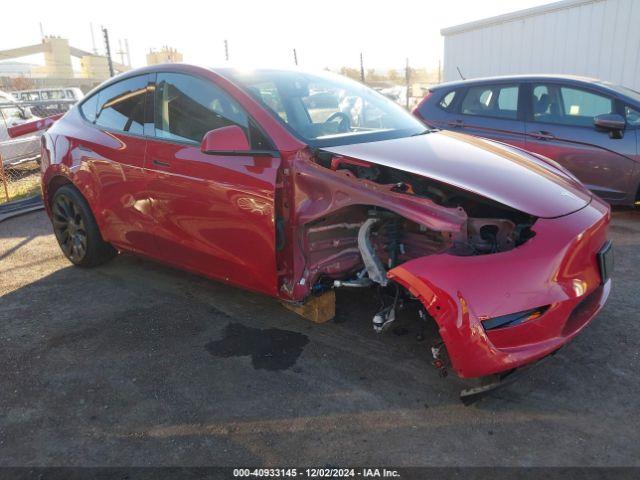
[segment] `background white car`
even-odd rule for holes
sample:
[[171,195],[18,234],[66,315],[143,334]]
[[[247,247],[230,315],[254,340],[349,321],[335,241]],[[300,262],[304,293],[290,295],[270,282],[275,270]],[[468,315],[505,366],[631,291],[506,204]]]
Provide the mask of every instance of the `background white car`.
[[40,134],[29,134],[16,138],[10,138],[7,132],[8,128],[30,121],[37,120],[39,117],[34,116],[28,107],[22,107],[8,94],[0,91],[0,153],[4,165],[10,165],[19,163],[33,159],[39,156],[40,148]]

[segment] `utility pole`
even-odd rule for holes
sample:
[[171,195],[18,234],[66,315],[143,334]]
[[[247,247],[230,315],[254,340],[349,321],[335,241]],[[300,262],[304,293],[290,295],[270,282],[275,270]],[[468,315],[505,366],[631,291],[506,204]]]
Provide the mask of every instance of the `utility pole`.
[[104,35],[105,48],[108,64],[109,69],[110,77],[114,77],[114,70],[113,63],[111,58],[111,54],[109,42],[108,32],[106,28],[102,26],[103,37]]
[[361,82],[364,83],[365,83],[365,77],[363,59],[363,54],[361,51],[360,56],[360,72]]
[[225,38],[224,42],[225,56],[226,61],[229,61],[228,41]]
[[296,49],[294,47],[293,52],[294,62],[297,67],[298,65],[298,61]]

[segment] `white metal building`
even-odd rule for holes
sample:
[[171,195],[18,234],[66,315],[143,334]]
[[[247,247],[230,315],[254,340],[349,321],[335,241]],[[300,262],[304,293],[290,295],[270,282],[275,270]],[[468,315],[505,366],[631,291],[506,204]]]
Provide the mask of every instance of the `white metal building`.
[[465,79],[498,75],[544,73],[572,74],[593,77],[640,90],[640,0],[564,0],[537,7],[443,29],[441,33],[444,37],[444,81],[459,80],[458,67]]

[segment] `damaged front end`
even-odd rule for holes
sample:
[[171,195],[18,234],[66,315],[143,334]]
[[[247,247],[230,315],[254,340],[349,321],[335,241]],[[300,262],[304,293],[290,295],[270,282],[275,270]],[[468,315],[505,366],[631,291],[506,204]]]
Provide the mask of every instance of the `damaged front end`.
[[[291,202],[283,201],[284,218],[292,218],[291,222],[283,227],[283,250],[290,249],[292,255],[282,254],[281,270],[292,272],[292,278],[282,278],[281,291],[292,300],[300,300],[323,289],[322,285],[339,286],[367,286],[371,284],[388,286],[388,271],[412,259],[443,253],[459,256],[478,256],[508,251],[526,242],[535,235],[532,229],[536,218],[468,192],[415,174],[318,151],[302,161],[295,162],[296,170],[285,174],[291,176],[292,191],[283,193]],[[293,265],[284,264],[288,258],[293,258]]]
[[[291,181],[282,184],[292,186],[291,191],[283,192],[285,215],[294,220],[282,229],[281,271],[286,272],[281,281],[281,295],[291,303],[304,304],[336,288],[379,288],[384,304],[372,320],[373,329],[378,333],[385,332],[395,322],[398,305],[421,301],[413,288],[398,277],[397,269],[406,263],[421,258],[436,256],[470,257],[490,255],[513,250],[533,238],[536,218],[469,192],[428,178],[387,167],[322,151],[316,151],[296,160],[294,170],[285,172]],[[434,354],[434,364],[445,371],[445,346],[440,346]],[[419,321],[433,320],[433,309],[423,303],[418,310]],[[285,259],[293,259],[293,264],[287,264]]]
[[[383,333],[395,324],[400,309],[415,306],[419,340],[426,322],[435,322],[439,335],[430,346],[434,365],[444,377],[450,367],[462,378],[481,378],[481,385],[467,391],[469,397],[495,388],[520,367],[533,363],[553,353],[585,327],[606,301],[611,282],[601,276],[596,255],[606,241],[609,212],[607,205],[578,192],[566,196],[561,178],[539,184],[569,200],[565,206],[544,199],[525,211],[457,185],[367,159],[355,158],[336,151],[310,150],[301,152],[285,173],[281,198],[282,218],[292,219],[283,224],[280,258],[281,298],[291,304],[308,305],[340,288],[377,288],[382,305],[371,321],[374,332]],[[513,204],[524,205],[524,200],[512,189]],[[550,173],[539,169],[541,179]],[[527,191],[527,203],[535,195]]]

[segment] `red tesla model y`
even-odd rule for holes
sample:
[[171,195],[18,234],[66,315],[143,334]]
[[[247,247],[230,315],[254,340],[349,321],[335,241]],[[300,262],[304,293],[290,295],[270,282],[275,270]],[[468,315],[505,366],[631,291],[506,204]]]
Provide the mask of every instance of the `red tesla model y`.
[[414,305],[417,317],[437,324],[442,343],[432,350],[439,366],[449,364],[462,377],[500,378],[553,353],[583,329],[602,307],[610,291],[611,245],[607,238],[610,208],[558,164],[508,145],[455,133],[430,130],[397,105],[363,85],[335,75],[279,70],[214,70],[176,64],[148,67],[128,72],[100,85],[43,135],[42,186],[46,204],[60,248],[73,264],[86,267],[98,265],[122,251],[132,252],[300,306],[331,297],[335,288],[378,288],[385,303],[372,322],[377,333],[392,326],[400,306]]

